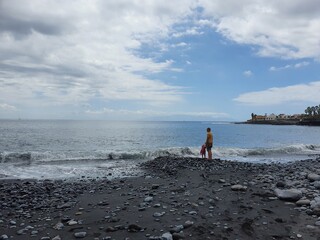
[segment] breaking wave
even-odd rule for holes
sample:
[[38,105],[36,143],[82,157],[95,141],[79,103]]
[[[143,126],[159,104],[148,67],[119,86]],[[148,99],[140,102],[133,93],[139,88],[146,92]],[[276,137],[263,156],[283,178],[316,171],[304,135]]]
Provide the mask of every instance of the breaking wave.
[[[29,165],[34,163],[41,164],[59,163],[79,161],[84,162],[100,161],[119,160],[147,160],[165,156],[168,157],[199,157],[200,146],[198,147],[181,147],[161,149],[153,151],[120,152],[105,151],[87,152],[79,152],[75,153],[65,152],[64,153],[58,152],[25,152],[21,153],[15,152],[0,152],[0,164]],[[252,161],[252,159],[281,159],[286,158],[288,159],[300,157],[301,158],[291,160],[302,160],[307,157],[320,155],[320,145],[309,145],[299,144],[297,145],[292,145],[274,148],[255,148],[251,149],[224,147],[214,147],[213,150],[214,157],[230,160]]]

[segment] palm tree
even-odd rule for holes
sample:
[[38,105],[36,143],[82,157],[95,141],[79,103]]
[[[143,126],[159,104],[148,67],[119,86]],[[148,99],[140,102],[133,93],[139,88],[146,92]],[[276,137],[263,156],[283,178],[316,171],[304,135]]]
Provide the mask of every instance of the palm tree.
[[317,115],[320,116],[320,103],[317,107]]
[[310,116],[311,114],[312,116],[312,112],[311,107],[307,107],[307,109],[305,111],[306,114]]
[[319,112],[319,107],[318,106],[314,106],[314,116],[317,116]]
[[311,107],[312,111],[312,115],[315,116],[316,116],[317,112],[317,110],[315,106],[313,106]]

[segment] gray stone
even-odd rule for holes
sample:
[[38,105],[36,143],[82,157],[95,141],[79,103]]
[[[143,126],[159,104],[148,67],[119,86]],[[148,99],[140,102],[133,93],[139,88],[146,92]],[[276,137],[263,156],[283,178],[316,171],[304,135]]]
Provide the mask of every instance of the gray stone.
[[320,216],[320,208],[318,207],[314,208],[312,210],[312,215]]
[[63,209],[72,207],[75,203],[76,202],[68,202],[66,203],[65,203],[56,207],[59,209]]
[[16,231],[17,235],[21,235],[25,234],[27,230],[25,229],[20,229],[22,230],[18,230],[17,233]]
[[64,226],[64,224],[60,222],[56,224],[53,228],[57,230],[61,230]]
[[10,238],[5,234],[1,235],[0,238],[2,240],[6,240]]
[[315,181],[313,184],[316,189],[320,190],[320,181]]
[[68,221],[68,225],[71,226],[78,224],[78,222],[72,219],[73,220]]
[[158,213],[160,212],[156,212],[152,215],[155,217],[160,217],[164,215],[165,213],[166,212]]
[[221,183],[225,183],[227,182],[223,179],[219,179],[218,182]]
[[172,234],[173,240],[178,240],[186,238],[185,237],[184,233],[182,232],[180,233],[174,233]]
[[282,200],[291,201],[296,201],[300,199],[301,199],[302,195],[302,191],[297,189],[289,189],[283,190],[279,189],[275,189],[274,191],[277,197]]
[[308,177],[307,177],[310,181],[314,182],[312,181],[320,181],[320,175],[312,173],[308,174]]
[[185,222],[183,226],[184,228],[188,228],[192,226],[194,223],[194,222],[188,220],[188,221]]
[[34,230],[35,231],[31,231],[31,235],[37,235],[38,233],[38,231]]
[[231,186],[231,189],[234,191],[246,191],[247,189],[247,187],[239,184],[238,184]]
[[308,205],[306,206],[310,205],[310,203],[311,201],[307,199],[301,199],[297,201],[296,204],[298,206],[299,206]]
[[61,237],[58,235],[53,238],[51,239],[54,240],[61,240]]
[[144,200],[144,202],[152,202],[153,201],[153,197],[149,196],[148,198],[147,196]]
[[310,203],[311,209],[318,208],[320,208],[320,197],[317,197],[313,199]]
[[136,224],[130,224],[128,227],[128,231],[131,232],[137,232],[143,229],[142,228],[142,227]]
[[74,236],[77,238],[85,238],[87,234],[86,232],[76,232],[75,234],[74,232]]
[[152,189],[157,189],[161,186],[159,184],[152,184]]
[[166,233],[165,233],[161,236],[162,240],[173,240],[172,234],[168,232]]
[[184,226],[182,225],[177,225],[169,232],[174,233],[178,233],[184,229]]

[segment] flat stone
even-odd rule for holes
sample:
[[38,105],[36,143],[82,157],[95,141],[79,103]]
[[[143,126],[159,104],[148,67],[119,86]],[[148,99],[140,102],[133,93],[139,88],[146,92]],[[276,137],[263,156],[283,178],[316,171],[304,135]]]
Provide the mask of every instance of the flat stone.
[[309,173],[307,177],[310,181],[314,182],[312,181],[320,181],[320,175],[312,173],[311,173],[310,174]]
[[69,202],[65,203],[56,207],[59,209],[70,208],[76,203],[74,202]]
[[58,235],[53,238],[51,239],[54,240],[61,240],[61,237]]
[[153,201],[153,197],[149,196],[148,198],[147,196],[144,200],[144,202],[152,202]]
[[310,203],[311,201],[307,199],[301,199],[297,201],[296,204],[296,205],[301,206],[306,205],[306,206],[310,205]]
[[189,221],[186,221],[183,225],[184,228],[188,228],[192,226],[194,223],[194,222],[187,220]]
[[86,232],[78,232],[74,233],[75,238],[85,238],[87,234]]
[[156,212],[152,215],[155,217],[160,217],[164,215],[165,213],[166,212],[158,213],[160,212]]
[[72,226],[78,224],[78,222],[74,220],[70,220],[68,223],[69,226]]
[[280,199],[282,200],[291,201],[298,201],[302,196],[302,191],[297,189],[289,189],[283,190],[279,189],[275,189],[274,191],[276,196]]
[[246,191],[247,189],[247,187],[239,184],[238,184],[231,186],[231,189],[234,191]]

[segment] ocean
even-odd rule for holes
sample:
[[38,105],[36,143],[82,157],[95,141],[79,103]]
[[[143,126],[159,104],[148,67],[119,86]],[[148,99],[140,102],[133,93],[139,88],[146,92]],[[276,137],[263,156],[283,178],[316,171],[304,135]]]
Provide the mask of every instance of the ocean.
[[52,120],[0,120],[0,178],[65,179],[93,177],[105,177],[109,178],[139,174],[141,170],[137,167],[137,163],[153,159],[159,156],[177,156],[200,157],[200,148],[206,138],[206,128],[211,127],[214,137],[213,157],[228,160],[264,163],[277,162],[284,163],[292,161],[315,158],[320,155],[320,127],[235,124],[226,122],[168,122],[164,121],[160,122],[131,122]]

